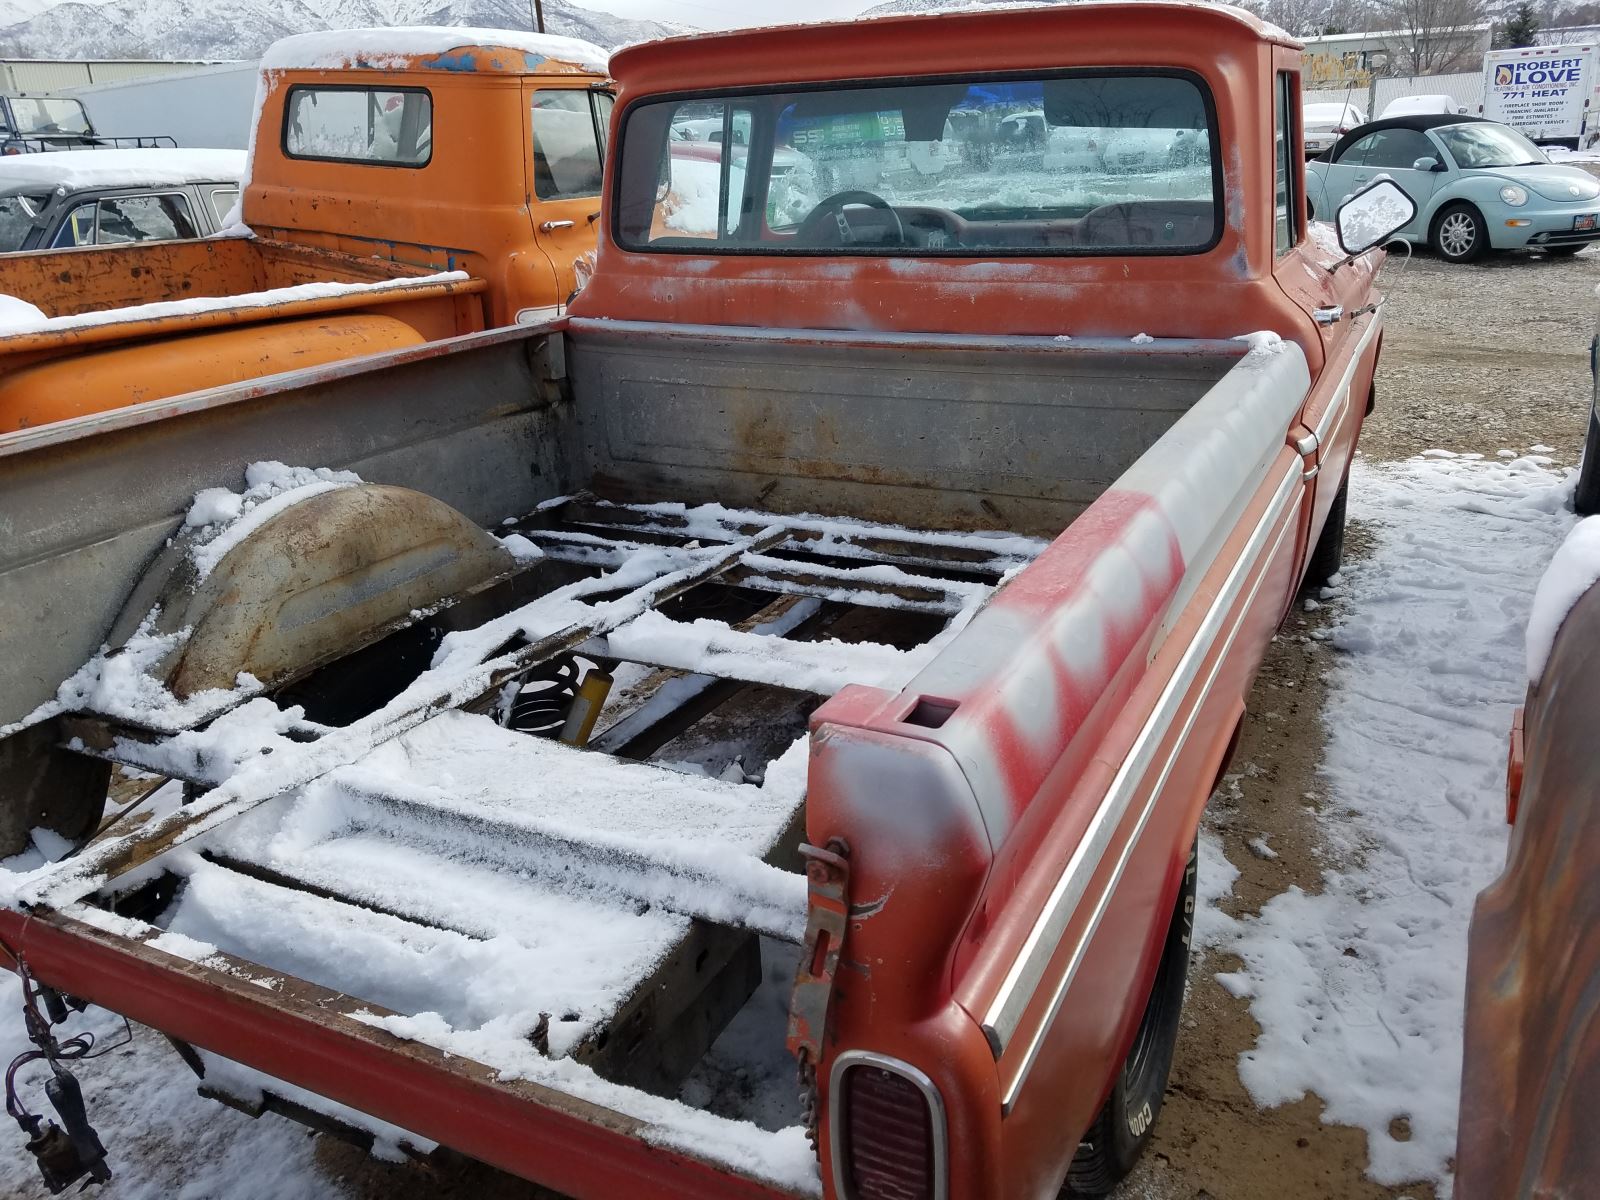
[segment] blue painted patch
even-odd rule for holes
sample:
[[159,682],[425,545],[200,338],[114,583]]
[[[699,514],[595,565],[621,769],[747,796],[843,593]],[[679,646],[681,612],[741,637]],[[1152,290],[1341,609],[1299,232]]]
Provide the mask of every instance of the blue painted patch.
[[474,52],[464,50],[438,55],[421,63],[424,68],[467,73],[478,71],[477,57]]
[[524,52],[524,64],[525,68],[528,72],[535,73],[539,72],[540,68],[549,60],[545,57],[536,53],[530,52]]

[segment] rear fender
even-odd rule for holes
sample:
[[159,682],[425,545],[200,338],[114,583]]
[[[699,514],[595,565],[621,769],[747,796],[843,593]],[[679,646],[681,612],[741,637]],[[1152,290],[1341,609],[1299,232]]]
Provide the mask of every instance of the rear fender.
[[123,641],[144,623],[156,634],[182,634],[153,673],[180,699],[210,688],[232,688],[244,672],[269,689],[360,648],[415,611],[510,575],[517,561],[499,542],[449,505],[412,489],[359,483],[318,493],[279,511],[246,534],[204,574],[196,564],[197,535],[190,530],[172,540],[134,590],[113,632],[114,641]]

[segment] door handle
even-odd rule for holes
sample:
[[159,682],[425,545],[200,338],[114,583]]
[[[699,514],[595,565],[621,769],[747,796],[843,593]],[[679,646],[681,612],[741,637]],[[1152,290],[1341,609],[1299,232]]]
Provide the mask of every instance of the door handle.
[[575,222],[571,220],[546,220],[540,224],[539,228],[541,232],[548,234],[563,229],[574,228]]

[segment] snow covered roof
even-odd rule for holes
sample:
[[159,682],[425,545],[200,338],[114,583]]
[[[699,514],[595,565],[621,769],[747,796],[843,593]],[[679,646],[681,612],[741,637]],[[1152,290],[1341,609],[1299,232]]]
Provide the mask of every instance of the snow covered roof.
[[244,151],[209,149],[134,149],[130,148],[51,152],[0,157],[0,193],[13,193],[30,189],[54,190],[63,186],[69,189],[129,186],[162,185],[239,180],[245,171]]
[[465,27],[417,26],[386,28],[364,28],[302,34],[281,39],[268,48],[260,63],[263,71],[333,69],[361,67],[380,69],[410,68],[414,69],[522,74],[607,74],[607,52],[591,43],[574,38],[512,30]]

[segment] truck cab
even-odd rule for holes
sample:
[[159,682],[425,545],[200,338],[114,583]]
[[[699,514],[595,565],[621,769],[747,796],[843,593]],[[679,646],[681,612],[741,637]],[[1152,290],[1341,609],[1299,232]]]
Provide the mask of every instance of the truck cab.
[[[302,35],[277,42],[262,59],[253,132],[237,203],[217,212],[223,189],[206,192],[210,212],[194,216],[195,197],[154,202],[175,211],[153,222],[168,238],[107,251],[98,206],[65,213],[65,230],[34,192],[10,201],[16,221],[30,224],[21,253],[0,257],[0,293],[22,301],[38,316],[0,331],[0,431],[31,427],[307,365],[499,326],[542,323],[562,314],[594,245],[611,100],[603,51],[573,39],[491,30],[415,27]],[[31,174],[70,173],[83,154],[27,157],[63,159]],[[184,242],[176,237],[226,228],[234,237]],[[207,151],[120,151],[188,159]],[[307,284],[337,285],[340,295],[305,293]],[[385,292],[402,277],[417,282]]]
[[525,43],[509,32],[453,29],[419,52],[410,31],[360,31],[286,38],[265,54],[249,179],[244,191],[241,218],[259,237],[361,256],[376,256],[443,271],[464,270],[489,282],[491,326],[538,322],[556,316],[579,285],[574,261],[591,248],[600,207],[602,163],[612,101],[602,52],[570,39],[535,37]]

